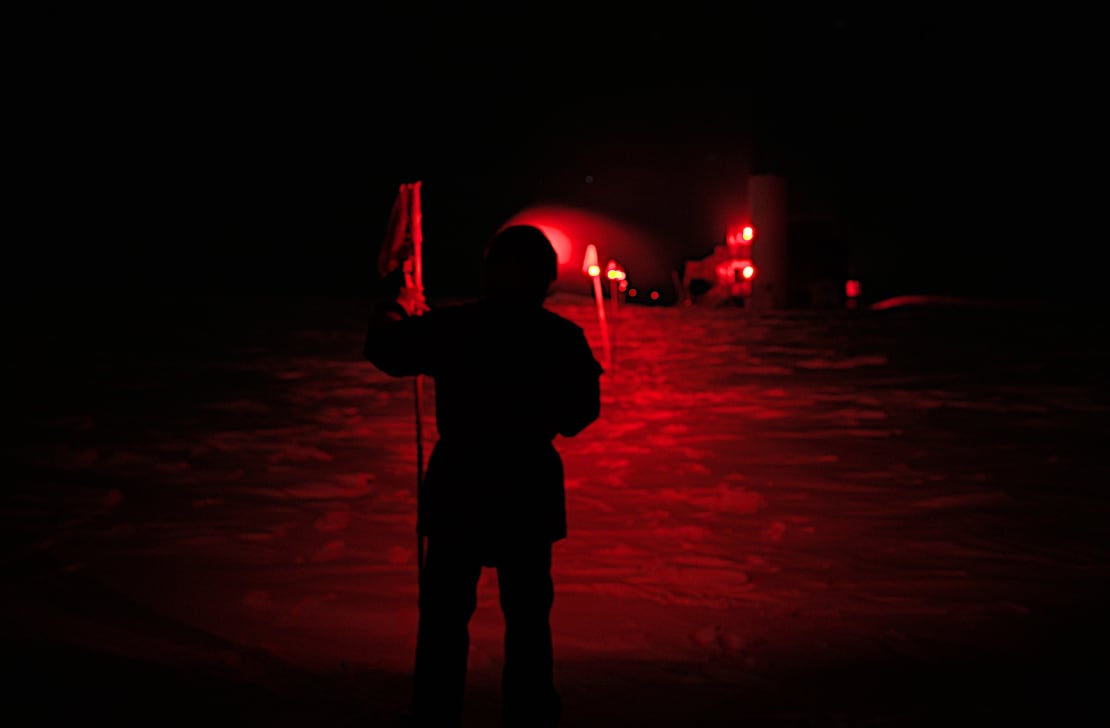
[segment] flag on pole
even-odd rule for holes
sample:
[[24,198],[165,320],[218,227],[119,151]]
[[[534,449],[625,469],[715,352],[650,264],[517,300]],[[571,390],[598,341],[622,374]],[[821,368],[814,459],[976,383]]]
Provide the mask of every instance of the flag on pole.
[[[391,273],[401,266],[411,268],[414,255],[414,249],[412,233],[412,217],[411,212],[413,192],[413,183],[401,184],[393,206],[387,228],[386,238],[380,250],[378,262],[378,274],[383,277]],[[406,287],[409,282],[406,278]]]
[[[379,275],[386,276],[400,268],[404,274],[404,288],[413,293],[413,316],[424,313],[423,295],[422,264],[422,212],[420,195],[421,181],[401,184],[391,214],[384,243],[379,253],[378,266]],[[424,466],[422,408],[423,396],[423,375],[416,375],[414,383],[414,402],[416,431],[417,491],[418,511],[423,486]],[[423,536],[418,534],[417,556],[419,576],[422,580],[425,546]]]
[[[412,245],[412,263],[413,287],[418,295],[417,301],[423,301],[422,250],[423,243],[422,224],[421,189],[421,180],[410,184],[410,226]],[[422,313],[423,309],[418,309],[417,314]]]
[[421,181],[401,185],[394,203],[387,228],[386,238],[379,252],[377,268],[380,276],[385,277],[399,269],[403,271],[403,295],[406,300],[402,305],[414,315],[419,315],[426,310],[423,300],[422,259],[422,247],[423,243],[421,202],[420,197]]

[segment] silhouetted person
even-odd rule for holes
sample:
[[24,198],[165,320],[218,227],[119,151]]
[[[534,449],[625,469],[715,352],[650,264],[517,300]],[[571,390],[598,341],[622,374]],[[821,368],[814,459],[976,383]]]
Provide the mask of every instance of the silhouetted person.
[[556,254],[545,236],[533,226],[512,226],[497,234],[486,247],[483,260],[483,296],[478,302],[435,309],[421,316],[408,316],[419,303],[406,294],[388,295],[366,337],[365,355],[376,367],[393,376],[424,374],[434,377],[438,441],[430,458],[418,510],[418,533],[427,539],[426,561],[421,573],[413,710],[417,724],[445,728],[461,724],[469,642],[468,624],[476,606],[477,583],[483,566],[497,568],[505,631],[502,694],[504,725],[536,727],[557,725],[561,710],[552,679],[553,656],[549,616],[554,597],[551,569],[552,544],[566,536],[563,467],[552,440],[558,435],[573,437],[599,417],[599,378],[603,372],[579,326],[542,307],[557,272]]

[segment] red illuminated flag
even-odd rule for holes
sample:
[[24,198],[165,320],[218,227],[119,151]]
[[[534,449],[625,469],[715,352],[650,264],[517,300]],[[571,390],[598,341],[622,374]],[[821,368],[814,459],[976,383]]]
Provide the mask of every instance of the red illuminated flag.
[[[391,212],[385,240],[379,252],[378,273],[383,277],[401,268],[404,274],[404,290],[398,300],[407,299],[408,303],[405,307],[412,315],[421,315],[426,309],[423,298],[422,269],[422,212],[420,195],[421,181],[401,184]],[[419,504],[423,487],[424,473],[422,404],[423,400],[423,375],[417,374],[414,382],[417,465],[417,500]],[[423,570],[425,549],[424,538],[418,535],[417,559],[419,571]]]
[[411,303],[405,305],[412,313],[418,315],[424,311],[422,275],[422,235],[421,182],[401,184],[390,216],[386,238],[379,252],[378,273],[383,277],[401,268],[404,274],[404,288],[409,293],[405,296]]
[[405,275],[405,286],[422,294],[422,234],[421,181],[400,185],[399,192],[394,204],[387,229],[386,239],[380,250],[378,264],[379,275],[385,276],[401,267]]
[[413,257],[413,247],[410,229],[410,213],[412,190],[411,184],[402,184],[393,206],[387,228],[386,238],[380,250],[378,262],[378,274],[383,277],[392,272]]

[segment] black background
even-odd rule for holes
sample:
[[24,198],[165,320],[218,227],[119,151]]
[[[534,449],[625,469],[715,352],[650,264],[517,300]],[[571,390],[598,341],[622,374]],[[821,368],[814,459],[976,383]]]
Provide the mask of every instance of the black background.
[[[438,286],[464,288],[480,244],[509,216],[530,203],[553,199],[604,206],[671,236],[711,240],[720,232],[709,224],[715,184],[761,171],[787,175],[793,215],[831,221],[875,291],[1096,297],[1098,247],[1075,220],[1092,206],[1084,173],[1091,150],[1079,142],[1098,94],[1088,85],[1083,18],[953,15],[937,10],[863,13],[844,6],[748,11],[577,9],[563,5],[524,10],[365,12],[346,16],[273,11],[197,14],[52,15],[28,21],[24,52],[16,67],[14,156],[19,158],[14,205],[29,221],[16,236],[10,287],[347,293],[366,291],[398,183],[423,179],[426,236],[442,242]],[[634,193],[585,191],[585,175],[605,183],[607,170],[649,169],[657,181]]]

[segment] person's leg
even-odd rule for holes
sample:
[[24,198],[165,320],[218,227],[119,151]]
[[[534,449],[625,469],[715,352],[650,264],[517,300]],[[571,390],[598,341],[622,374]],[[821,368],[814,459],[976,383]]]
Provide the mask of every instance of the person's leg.
[[498,564],[500,600],[505,620],[504,666],[502,680],[504,725],[509,726],[528,726],[534,728],[557,725],[561,714],[560,701],[553,684],[553,653],[549,617],[554,598],[554,589],[551,574],[551,546],[548,542],[530,545],[518,544],[499,557]]
[[414,693],[413,716],[417,725],[450,728],[461,725],[469,645],[468,623],[475,610],[477,586],[482,566],[480,560],[460,544],[429,539],[419,598],[420,613],[414,675]]

